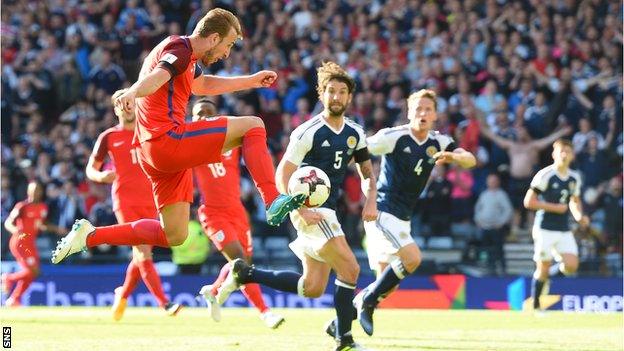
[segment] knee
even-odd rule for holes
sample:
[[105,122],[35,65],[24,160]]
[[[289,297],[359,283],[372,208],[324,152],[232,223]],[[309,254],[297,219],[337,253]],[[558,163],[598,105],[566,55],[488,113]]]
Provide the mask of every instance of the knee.
[[188,235],[188,231],[184,229],[167,230],[167,228],[165,228],[165,232],[167,239],[168,242],[170,246],[178,246],[184,243],[185,240]]
[[153,259],[152,258],[152,254],[150,249],[150,251],[146,250],[134,250],[133,253],[133,260],[140,262]]
[[342,281],[346,283],[355,285],[357,281],[360,271],[360,266],[355,260],[341,269],[340,272],[337,272],[337,278]]
[[326,286],[325,284],[320,282],[308,279],[304,281],[304,294],[306,297],[313,298],[317,298],[322,296],[325,290]]
[[563,268],[564,268],[564,272],[563,272],[565,275],[574,274],[578,269],[579,264],[578,261],[574,261],[576,262],[570,262],[564,263]]
[[403,259],[402,262],[404,266],[408,273],[412,273],[420,266],[422,259],[420,254],[416,253],[408,256]]

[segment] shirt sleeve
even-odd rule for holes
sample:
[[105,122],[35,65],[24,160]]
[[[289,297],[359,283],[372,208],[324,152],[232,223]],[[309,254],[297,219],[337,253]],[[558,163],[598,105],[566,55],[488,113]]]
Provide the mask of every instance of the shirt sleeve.
[[548,177],[546,176],[546,172],[540,171],[534,177],[531,182],[530,187],[533,190],[538,194],[546,190],[548,185]]
[[283,157],[290,162],[298,166],[302,163],[303,160],[307,153],[311,150],[312,146],[313,138],[313,133],[307,132],[302,135],[298,135],[295,133],[292,134],[288,145],[285,153]]
[[104,161],[108,152],[108,139],[109,133],[105,132],[100,134],[94,146],[91,156],[95,161],[102,162]]
[[385,136],[387,129],[382,129],[372,136],[366,139],[367,146],[370,153],[374,155],[381,155],[386,154],[392,152],[393,147],[394,145],[390,142],[390,138]]
[[163,50],[157,66],[168,70],[173,77],[183,73],[189,66],[191,59],[191,51],[182,39],[176,39],[167,44]]

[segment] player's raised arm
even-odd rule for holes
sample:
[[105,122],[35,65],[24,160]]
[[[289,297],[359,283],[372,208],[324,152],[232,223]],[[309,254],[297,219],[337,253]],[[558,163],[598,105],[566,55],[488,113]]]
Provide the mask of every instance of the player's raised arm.
[[223,77],[212,75],[200,75],[193,81],[192,90],[193,94],[198,95],[217,95],[234,92],[247,89],[267,87],[271,86],[277,78],[277,73],[272,71],[264,70],[254,74],[245,76]]
[[138,98],[148,96],[155,92],[164,84],[171,79],[172,75],[167,69],[161,67],[157,67],[146,75],[142,77],[136,82],[124,93],[117,98],[114,103],[115,106],[121,108],[126,111],[130,111],[134,110],[135,99]]
[[376,156],[383,155],[391,152],[394,147],[394,143],[390,141],[396,142],[396,140],[392,140],[385,135],[392,131],[388,129],[380,129],[377,133],[370,137],[366,138],[367,148],[369,153]]

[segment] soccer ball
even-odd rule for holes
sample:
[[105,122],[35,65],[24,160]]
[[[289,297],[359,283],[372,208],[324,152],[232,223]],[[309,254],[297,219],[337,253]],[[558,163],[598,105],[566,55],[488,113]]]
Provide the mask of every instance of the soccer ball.
[[330,194],[331,188],[331,184],[329,178],[325,172],[317,167],[309,166],[305,166],[300,168],[299,168],[292,174],[288,183],[288,190],[289,194],[302,193],[308,195],[304,205],[307,207],[318,207],[325,203]]

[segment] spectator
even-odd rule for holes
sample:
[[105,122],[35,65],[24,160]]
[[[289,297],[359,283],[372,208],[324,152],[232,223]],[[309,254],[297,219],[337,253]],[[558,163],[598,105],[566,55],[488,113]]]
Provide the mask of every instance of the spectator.
[[506,192],[500,188],[500,178],[495,174],[490,174],[487,179],[487,189],[480,194],[475,207],[474,220],[481,233],[481,238],[483,247],[488,254],[488,266],[493,269],[498,276],[506,273],[506,267],[503,246],[507,234],[505,231],[510,223],[513,216],[513,208],[510,200]]

